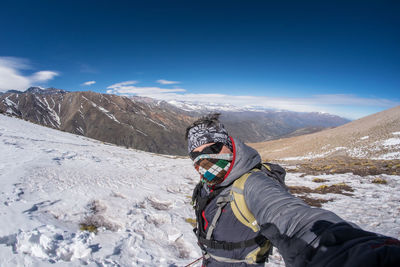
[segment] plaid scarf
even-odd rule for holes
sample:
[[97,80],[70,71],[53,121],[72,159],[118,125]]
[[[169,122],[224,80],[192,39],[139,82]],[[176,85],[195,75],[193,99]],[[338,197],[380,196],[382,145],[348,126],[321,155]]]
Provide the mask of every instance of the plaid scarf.
[[203,154],[198,156],[194,161],[194,166],[196,170],[200,173],[201,177],[201,181],[207,184],[208,186],[212,186],[221,183],[224,179],[230,167],[231,163],[233,159],[233,153],[227,154]]

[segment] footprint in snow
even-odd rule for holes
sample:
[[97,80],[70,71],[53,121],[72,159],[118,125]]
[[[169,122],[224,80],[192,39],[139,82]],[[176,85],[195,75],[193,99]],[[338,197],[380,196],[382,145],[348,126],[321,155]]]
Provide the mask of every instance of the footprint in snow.
[[15,148],[24,149],[20,144],[16,141],[3,140],[3,143],[6,145],[14,146]]
[[24,195],[24,190],[18,186],[22,185],[20,184],[22,183],[16,183],[12,185],[14,186],[14,188],[12,194],[14,195],[12,196],[7,198],[7,201],[4,202],[4,205],[9,206],[11,203],[20,201],[22,197],[23,193]]
[[64,152],[61,156],[57,157],[54,157],[53,160],[57,162],[60,166],[63,160],[73,160],[77,155],[77,153],[73,152]]
[[174,242],[171,243],[172,246],[171,247],[176,255],[177,255],[177,257],[185,259],[190,258],[192,250],[189,246],[187,242],[183,239],[183,235],[179,236]]
[[147,197],[147,201],[154,209],[159,210],[170,210],[172,207],[173,203],[174,202],[170,201],[161,200],[153,196],[149,196],[151,197]]
[[169,228],[171,229],[167,229],[167,231],[168,241],[173,242],[174,242],[183,236],[183,234],[178,229],[174,228]]
[[74,159],[77,155],[77,153],[73,152],[67,152],[63,153],[63,158],[66,159]]
[[51,153],[56,151],[53,149],[42,149],[42,151],[44,151],[46,153]]
[[145,220],[149,223],[156,225],[154,226],[159,226],[165,224],[169,224],[171,223],[171,219],[170,216],[163,214],[150,214],[152,215],[147,215],[145,216]]
[[40,202],[33,205],[30,209],[23,211],[23,213],[31,214],[37,211],[42,208],[51,206],[61,201],[61,200],[52,201],[46,200],[47,201]]
[[182,192],[182,190],[179,185],[175,185],[177,184],[173,185],[168,185],[166,186],[166,190],[167,192],[175,194],[178,193]]
[[95,156],[92,156],[91,159],[96,162],[101,162],[101,159]]

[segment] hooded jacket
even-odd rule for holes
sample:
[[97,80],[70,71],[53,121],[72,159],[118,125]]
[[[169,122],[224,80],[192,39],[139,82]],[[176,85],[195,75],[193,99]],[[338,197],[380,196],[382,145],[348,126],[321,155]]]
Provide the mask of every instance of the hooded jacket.
[[[328,237],[333,235],[327,229],[331,230],[338,226],[352,233],[367,233],[377,238],[376,234],[365,232],[352,223],[348,223],[332,212],[318,208],[313,208],[291,194],[276,180],[268,176],[265,172],[260,171],[251,173],[244,186],[244,195],[246,204],[255,217],[261,228],[261,234],[268,238],[279,251],[285,262],[286,266],[326,266],[320,262],[327,259],[325,243],[320,245],[321,237],[331,243],[333,241]],[[257,151],[236,139],[232,139],[234,157],[231,168],[223,182],[214,188],[226,187],[219,195],[228,195],[234,181],[250,171],[262,161]],[[229,205],[225,206],[213,232],[214,240],[230,242],[238,242],[256,237],[260,233],[255,233],[237,220]],[[247,248],[242,248],[233,250],[207,249],[207,253],[221,257],[235,259],[242,259],[257,246]],[[207,229],[217,210],[216,197],[204,208],[203,217],[205,224],[204,228]],[[204,260],[203,265],[208,267],[219,266],[264,266],[264,264],[250,265],[243,263],[229,263],[216,261],[212,256]],[[201,192],[203,196],[210,193],[210,189],[205,184]],[[337,266],[341,266],[343,262],[339,262]],[[318,260],[312,262],[313,257]]]

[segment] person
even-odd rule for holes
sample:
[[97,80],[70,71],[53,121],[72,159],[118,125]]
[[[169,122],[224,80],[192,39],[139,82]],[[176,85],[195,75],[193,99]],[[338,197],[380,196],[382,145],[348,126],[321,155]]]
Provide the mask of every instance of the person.
[[[290,194],[284,184],[285,171],[277,164],[261,164],[261,158],[257,151],[237,139],[230,137],[219,119],[219,114],[215,113],[202,117],[189,126],[186,131],[186,138],[188,142],[188,151],[196,170],[200,175],[200,181],[194,190],[193,197],[196,213],[197,226],[194,230],[203,253],[203,266],[264,266],[271,251],[271,243],[282,256],[286,266],[335,266],[400,266],[400,242],[396,239],[363,230],[355,224],[344,220],[334,213],[324,209],[311,207],[298,198]],[[239,196],[243,197],[247,211],[238,213]],[[243,220],[243,213],[252,215],[255,220]],[[245,176],[241,189],[234,185]],[[235,191],[237,196],[233,197]]]

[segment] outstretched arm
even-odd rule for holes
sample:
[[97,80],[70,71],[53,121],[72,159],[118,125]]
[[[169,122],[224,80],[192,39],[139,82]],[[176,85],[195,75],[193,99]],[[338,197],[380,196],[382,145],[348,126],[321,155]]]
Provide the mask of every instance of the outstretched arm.
[[375,233],[364,231],[354,224],[345,221],[332,212],[322,209],[311,207],[289,193],[277,182],[263,173],[258,172],[251,175],[246,182],[244,192],[246,202],[261,227],[261,233],[270,240],[282,255],[287,266],[299,266],[318,267],[322,266],[333,267],[340,266],[357,267],[400,266],[400,241],[396,239]]
[[313,251],[313,248],[317,248],[319,242],[317,234],[315,233],[316,221],[334,223],[346,222],[332,212],[322,209],[311,207],[298,198],[292,195],[275,180],[265,175],[265,173],[257,172],[251,175],[246,182],[244,192],[246,202],[249,208],[254,215],[262,230],[262,234],[268,238],[279,251],[283,257],[287,266],[302,266]]

